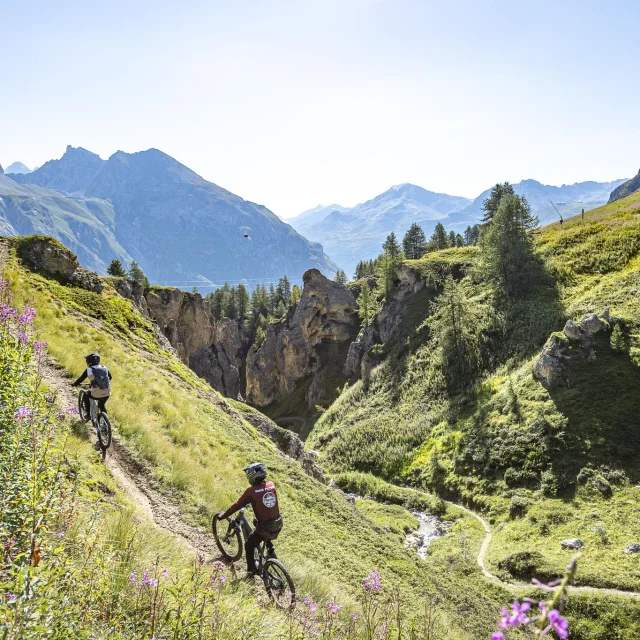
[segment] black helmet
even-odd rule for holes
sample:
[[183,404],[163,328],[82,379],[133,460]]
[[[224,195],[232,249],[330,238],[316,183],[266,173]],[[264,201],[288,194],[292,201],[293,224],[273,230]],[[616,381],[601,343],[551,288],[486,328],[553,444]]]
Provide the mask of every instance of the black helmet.
[[100,362],[100,355],[97,353],[93,353],[86,356],[85,357],[86,362],[88,366],[94,366],[99,364]]
[[267,471],[265,465],[262,463],[257,462],[249,465],[243,469],[245,473],[250,484],[256,484],[265,480],[266,479]]

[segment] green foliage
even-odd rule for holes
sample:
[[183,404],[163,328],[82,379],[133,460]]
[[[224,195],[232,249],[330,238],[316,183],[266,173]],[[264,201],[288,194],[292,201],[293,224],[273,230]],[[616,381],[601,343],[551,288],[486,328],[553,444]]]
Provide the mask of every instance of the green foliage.
[[492,222],[499,208],[503,198],[516,196],[513,186],[510,183],[506,182],[502,184],[499,183],[494,186],[491,191],[489,197],[484,200],[482,208],[484,212],[482,223]]
[[617,323],[614,327],[611,335],[610,342],[611,347],[614,352],[622,354],[626,351],[626,343],[624,334],[620,323]]
[[335,276],[335,281],[340,284],[346,285],[348,280],[346,275],[344,271],[342,269],[338,269]]
[[369,326],[376,312],[376,303],[375,298],[366,280],[362,285],[360,294],[357,300],[358,306],[358,314],[360,318],[362,327],[365,328]]
[[107,269],[107,274],[114,277],[125,277],[126,273],[122,264],[119,259],[112,260]]
[[264,342],[266,338],[266,334],[263,328],[264,327],[259,326],[256,331],[256,337],[255,335],[254,345],[256,349],[260,348]]
[[523,196],[507,195],[501,198],[500,203],[486,231],[480,239],[481,257],[480,270],[483,277],[495,287],[500,296],[508,298],[521,296],[529,289],[533,275],[534,255],[533,232],[538,223],[537,218],[531,214],[529,204]]
[[389,294],[394,285],[396,271],[402,262],[403,257],[401,249],[394,232],[391,232],[383,244],[383,253],[380,262],[380,266],[385,296]]
[[422,257],[426,251],[426,238],[423,230],[417,223],[413,223],[403,238],[403,248],[404,254],[407,259],[418,259]]
[[464,242],[466,246],[471,246],[476,245],[479,239],[480,235],[480,227],[477,223],[476,225],[470,226],[467,227],[464,233]]
[[472,303],[467,297],[463,285],[448,277],[445,281],[442,293],[432,304],[431,314],[426,322],[431,336],[427,349],[432,352],[446,381],[449,392],[453,393],[462,389],[470,383],[479,370],[481,358],[479,335],[482,328],[477,304]]
[[358,262],[354,275],[354,280],[358,281],[363,278],[374,276],[376,272],[377,263],[381,260],[379,259],[375,260],[363,261]]
[[430,245],[430,250],[435,251],[445,249],[450,246],[449,239],[446,232],[445,228],[441,223],[437,223],[434,230],[429,243]]
[[132,284],[144,290],[149,288],[149,282],[144,272],[138,263],[134,260],[133,260],[127,273],[127,277]]

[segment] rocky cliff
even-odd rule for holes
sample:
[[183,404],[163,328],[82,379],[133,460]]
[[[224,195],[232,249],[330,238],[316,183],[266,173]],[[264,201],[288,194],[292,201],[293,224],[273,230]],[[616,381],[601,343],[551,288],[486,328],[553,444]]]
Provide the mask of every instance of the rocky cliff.
[[344,351],[357,334],[359,323],[354,295],[347,287],[327,279],[316,269],[311,269],[304,274],[301,300],[292,316],[268,326],[263,344],[258,348],[252,346],[247,357],[247,401],[257,407],[266,407],[304,389],[304,399],[310,408],[327,396],[340,381],[336,381],[334,371],[342,368],[339,351],[342,347]]
[[241,363],[238,357],[241,346],[241,341],[237,322],[227,319],[216,322],[201,295],[189,293],[173,288],[152,288],[144,294],[144,302],[148,316],[155,322],[183,362],[213,387],[227,397],[238,398],[240,391],[240,373]]
[[[347,377],[353,376],[366,378],[369,372],[382,361],[382,355],[372,348],[376,345],[386,345],[397,339],[402,332],[401,329],[410,300],[425,289],[425,283],[418,273],[405,264],[401,264],[396,273],[395,286],[388,300],[379,310],[374,317],[370,325],[363,330],[355,341],[351,343],[344,367],[344,372]],[[428,305],[424,303],[423,308],[424,316],[428,311]],[[375,282],[369,285],[374,286]]]
[[640,169],[638,174],[633,178],[620,185],[612,191],[609,199],[609,203],[619,200],[628,196],[635,192],[640,190]]

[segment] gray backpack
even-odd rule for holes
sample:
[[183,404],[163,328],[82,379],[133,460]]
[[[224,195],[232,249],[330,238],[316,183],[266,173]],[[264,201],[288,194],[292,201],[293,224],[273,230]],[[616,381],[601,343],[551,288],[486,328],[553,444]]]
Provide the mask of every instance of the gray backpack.
[[90,368],[94,377],[94,381],[96,386],[101,389],[110,389],[109,370],[103,365],[95,365]]

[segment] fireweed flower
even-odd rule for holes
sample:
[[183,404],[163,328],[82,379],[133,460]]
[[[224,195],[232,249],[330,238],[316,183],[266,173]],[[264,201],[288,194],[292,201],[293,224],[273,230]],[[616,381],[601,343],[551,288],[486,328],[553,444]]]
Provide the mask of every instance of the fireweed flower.
[[364,581],[363,586],[366,591],[381,591],[380,575],[377,571],[373,571]]
[[14,593],[10,592],[6,592],[6,599],[8,603],[15,603],[17,599],[17,597]]
[[331,601],[325,607],[328,612],[332,614],[336,614],[340,612],[342,610],[342,606],[335,603],[335,597],[332,597]]
[[39,351],[41,351],[47,348],[48,344],[48,342],[44,341],[36,341],[38,340],[34,341],[33,346],[34,350]]
[[498,623],[498,628],[501,629],[506,630],[510,627],[514,627],[519,624],[523,624],[525,625],[529,623],[529,619],[526,615],[526,612],[530,609],[530,605],[527,601],[521,605],[515,600],[512,605],[512,610],[510,613],[505,606],[502,609],[502,616]]
[[162,573],[162,578],[166,580],[167,579],[169,574],[168,575],[168,570],[165,568]]
[[65,408],[65,414],[68,415],[77,415],[79,412],[78,407],[74,405],[70,405]]
[[356,623],[358,620],[357,614],[353,613],[351,615],[350,613],[350,618],[353,623]]
[[555,631],[559,638],[564,639],[568,638],[568,623],[567,619],[563,618],[557,610],[554,609],[548,612],[547,617],[550,623],[549,630],[552,629]]
[[223,585],[224,585],[227,579],[228,578],[224,575],[217,577],[217,583],[222,586]]
[[32,324],[36,315],[36,311],[33,307],[25,306],[24,312],[20,315],[18,320],[20,325],[28,325]]
[[32,417],[33,413],[31,408],[27,406],[20,406],[14,414],[14,420],[23,420]]
[[135,572],[131,572],[129,577],[128,579],[128,583],[133,585],[134,586],[138,586],[137,583],[137,577]]
[[498,631],[497,631],[493,633],[491,637],[491,640],[504,640],[504,636],[502,632]]
[[312,599],[307,597],[302,600],[303,604],[308,607],[310,615],[315,615],[317,611],[317,605]]

